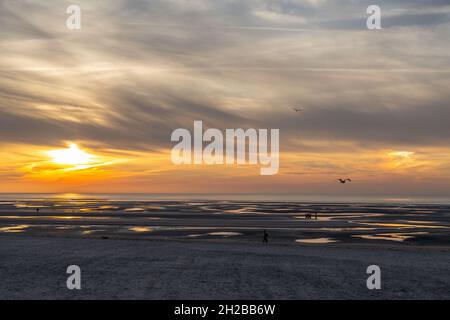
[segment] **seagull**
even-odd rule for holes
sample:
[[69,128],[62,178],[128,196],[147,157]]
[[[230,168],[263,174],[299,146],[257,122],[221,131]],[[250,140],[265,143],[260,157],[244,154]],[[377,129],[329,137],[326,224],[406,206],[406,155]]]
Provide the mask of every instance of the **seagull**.
[[300,112],[303,110],[298,108],[294,108],[292,109],[296,112]]
[[349,179],[337,179],[337,181],[338,181],[343,184],[344,184],[348,181],[349,182],[353,181],[352,180],[348,178]]

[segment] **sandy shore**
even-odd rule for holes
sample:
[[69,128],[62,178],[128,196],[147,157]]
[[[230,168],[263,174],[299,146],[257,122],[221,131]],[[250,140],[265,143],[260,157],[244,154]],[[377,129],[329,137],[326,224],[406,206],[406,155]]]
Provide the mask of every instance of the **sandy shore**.
[[[266,246],[254,243],[250,244],[237,242],[195,241],[125,240],[46,237],[38,237],[26,235],[0,235],[0,270],[1,280],[0,299],[450,299],[450,256],[448,247],[425,247],[373,244],[369,245],[353,244],[329,244],[325,246],[302,244],[277,244]],[[82,291],[71,291],[66,288],[66,267],[72,264],[80,265],[82,272]],[[382,272],[382,290],[371,291],[366,288],[366,267],[372,264],[380,265]]]
[[[191,201],[146,201],[68,200],[45,199],[41,200],[11,200],[0,202],[0,299],[292,299],[450,299],[450,205],[350,204],[319,204],[275,202]],[[82,268],[82,290],[77,292],[66,289],[66,267],[73,264]],[[366,288],[367,267],[373,264],[380,266],[382,273],[382,290],[372,292]],[[263,230],[269,233],[270,246],[261,243]]]

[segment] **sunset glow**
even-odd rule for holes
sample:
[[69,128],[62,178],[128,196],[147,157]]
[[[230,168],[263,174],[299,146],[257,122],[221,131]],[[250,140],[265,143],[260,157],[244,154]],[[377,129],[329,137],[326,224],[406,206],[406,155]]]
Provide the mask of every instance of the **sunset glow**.
[[[2,8],[6,16],[0,68],[0,154],[3,164],[0,170],[0,192],[183,192],[342,193],[363,193],[450,194],[449,94],[450,78],[448,28],[423,20],[418,29],[402,25],[383,26],[383,30],[371,31],[362,22],[367,10],[353,2],[305,1],[285,11],[256,1],[245,6],[204,2],[189,6],[179,2],[160,2],[154,7],[145,1],[139,6],[132,3],[81,1],[84,17],[95,17],[95,25],[86,25],[79,30],[68,30],[61,16],[65,11],[57,1],[43,2],[33,8],[33,14],[23,15],[30,10],[23,1],[6,1]],[[277,175],[260,177],[261,164],[174,165],[171,160],[171,133],[178,128],[193,129],[193,121],[202,121],[204,128],[231,129],[279,129],[280,160]],[[396,6],[385,4],[382,12],[389,17],[403,14]],[[341,177],[351,177],[353,182],[344,186],[334,183]],[[17,24],[11,18],[21,16],[24,23]],[[404,22],[414,24],[406,14]]]

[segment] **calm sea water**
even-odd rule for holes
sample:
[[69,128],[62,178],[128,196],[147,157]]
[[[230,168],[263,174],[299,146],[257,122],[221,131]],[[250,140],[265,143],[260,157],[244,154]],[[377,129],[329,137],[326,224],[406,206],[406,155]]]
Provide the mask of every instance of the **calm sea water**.
[[443,196],[439,197],[427,196],[360,196],[328,195],[310,195],[288,194],[196,194],[192,193],[174,194],[155,194],[133,193],[109,193],[107,194],[97,193],[0,193],[0,200],[34,200],[57,199],[69,199],[73,200],[92,199],[116,201],[137,201],[168,200],[190,201],[194,200],[215,201],[213,200],[226,201],[259,201],[282,202],[326,203],[373,203],[396,204],[450,204],[450,196]]

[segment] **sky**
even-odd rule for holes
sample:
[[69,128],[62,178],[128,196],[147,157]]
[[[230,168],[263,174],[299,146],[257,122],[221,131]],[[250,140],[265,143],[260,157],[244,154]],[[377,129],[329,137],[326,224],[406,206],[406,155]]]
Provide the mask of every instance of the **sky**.
[[[296,193],[303,194],[448,195],[450,191],[450,0],[333,1],[329,0],[219,0],[55,1],[0,0],[0,192],[145,192],[168,193],[191,192]],[[260,176],[258,165],[175,165],[170,161],[171,133],[178,128],[192,129],[194,120],[201,120],[208,128],[276,128],[280,130],[280,171],[274,176]],[[67,8],[71,3],[81,7],[81,30],[70,30],[66,28]],[[367,6],[380,5],[382,30],[367,30]],[[59,150],[71,150],[86,161],[62,161],[54,155]],[[335,179],[351,177],[353,183],[342,185]],[[299,106],[302,112],[292,111]]]

